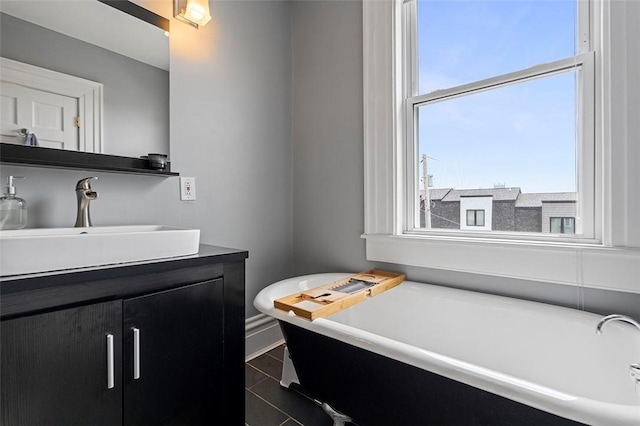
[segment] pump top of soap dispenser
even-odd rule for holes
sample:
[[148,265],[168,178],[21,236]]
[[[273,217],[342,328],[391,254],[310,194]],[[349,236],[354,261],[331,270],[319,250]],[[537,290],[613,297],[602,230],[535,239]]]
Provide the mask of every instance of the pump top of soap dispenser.
[[14,185],[14,179],[25,179],[25,177],[21,176],[14,176],[10,175],[8,176],[7,177],[7,186],[3,187],[3,193],[6,195],[15,195],[16,193],[16,189]]

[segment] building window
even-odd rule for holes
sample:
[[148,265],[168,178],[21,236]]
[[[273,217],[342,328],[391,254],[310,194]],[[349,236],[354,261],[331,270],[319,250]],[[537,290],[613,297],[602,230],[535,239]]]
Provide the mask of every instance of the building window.
[[575,219],[572,217],[550,217],[550,227],[551,233],[564,234],[575,234]]
[[594,64],[589,31],[589,3],[581,0],[540,1],[536,0],[506,1],[484,0],[411,0],[403,6],[404,117],[399,120],[405,122],[404,140],[406,156],[407,185],[405,202],[410,215],[405,229],[410,232],[439,230],[437,221],[425,216],[433,212],[420,208],[431,191],[445,190],[471,191],[510,187],[531,198],[535,194],[564,194],[576,200],[580,214],[574,230],[582,236],[593,237],[594,162]]
[[485,210],[467,210],[466,213],[467,220],[466,221],[467,226],[485,226]]

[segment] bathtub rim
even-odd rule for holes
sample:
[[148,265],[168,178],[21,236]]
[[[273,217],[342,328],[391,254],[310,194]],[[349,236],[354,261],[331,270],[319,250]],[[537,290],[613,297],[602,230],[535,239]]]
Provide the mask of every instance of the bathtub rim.
[[[628,405],[596,400],[559,391],[519,378],[471,364],[465,361],[442,355],[331,320],[331,316],[310,321],[297,316],[291,312],[287,313],[273,307],[273,300],[300,290],[335,281],[354,273],[319,273],[288,278],[274,283],[261,290],[254,300],[254,306],[261,312],[274,318],[355,346],[443,376],[550,413],[583,423],[610,426],[624,426],[637,425],[640,418],[640,405]],[[417,282],[407,280],[399,285],[426,285],[445,288],[449,290],[472,293],[571,310],[594,316],[594,325],[602,316],[593,313],[542,303]],[[310,287],[301,287],[301,282],[311,282]]]

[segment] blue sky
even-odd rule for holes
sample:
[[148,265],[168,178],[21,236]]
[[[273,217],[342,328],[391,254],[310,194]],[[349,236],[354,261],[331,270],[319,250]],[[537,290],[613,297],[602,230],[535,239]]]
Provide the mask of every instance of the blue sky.
[[[572,72],[422,107],[419,112],[419,151],[429,156],[429,174],[434,175],[434,187],[489,188],[498,183],[521,187],[524,192],[560,192],[576,190],[575,95],[575,73]],[[418,0],[418,35],[421,94],[573,56],[575,49],[575,25],[576,5],[574,0]]]

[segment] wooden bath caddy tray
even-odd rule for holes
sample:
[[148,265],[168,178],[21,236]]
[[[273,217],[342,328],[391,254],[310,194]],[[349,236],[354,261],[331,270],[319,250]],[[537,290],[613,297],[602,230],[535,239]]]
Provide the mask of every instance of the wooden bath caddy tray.
[[274,300],[274,307],[287,312],[292,311],[297,315],[310,320],[331,315],[365,300],[366,296],[374,296],[396,286],[405,280],[405,275],[373,269],[349,276],[331,283]]

